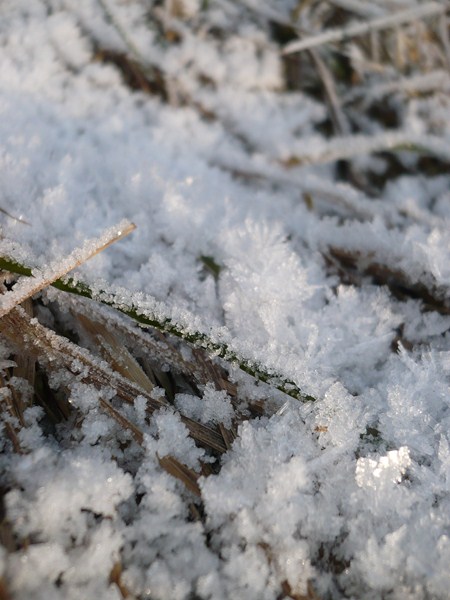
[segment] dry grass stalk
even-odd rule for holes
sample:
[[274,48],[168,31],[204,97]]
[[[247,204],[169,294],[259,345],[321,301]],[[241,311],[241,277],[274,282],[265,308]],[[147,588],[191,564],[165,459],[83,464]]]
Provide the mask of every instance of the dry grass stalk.
[[192,373],[193,375],[199,383],[205,384],[209,382],[213,382],[217,390],[225,390],[233,399],[237,394],[237,386],[228,379],[224,370],[219,366],[213,363],[202,349],[193,349],[192,352],[194,359],[192,366],[193,368]]
[[39,272],[39,274],[33,277],[20,279],[11,291],[6,292],[0,296],[0,318],[7,314],[15,307],[23,303],[24,301],[48,286],[108,247],[113,243],[121,239],[130,233],[135,229],[135,225],[127,221],[122,221],[121,223],[109,229],[97,240],[89,241],[84,244],[83,248],[74,250],[67,258],[58,261]]
[[[147,403],[147,410],[151,413],[169,404],[161,398],[156,399],[134,382],[129,380],[111,369],[108,364],[93,357],[90,352],[82,348],[43,326],[36,319],[30,320],[21,308],[17,307],[0,321],[0,329],[10,340],[14,344],[19,344],[39,357],[40,361],[50,369],[54,369],[56,365],[64,367],[70,373],[85,383],[89,383],[100,389],[104,387],[114,390],[119,397],[127,402],[132,404],[138,395],[145,396]],[[181,417],[192,437],[200,444],[219,452],[225,452],[227,448],[221,435],[214,430],[181,415]],[[116,418],[112,408],[106,402],[103,406]],[[140,439],[140,434],[135,431],[136,436]],[[125,425],[127,419],[121,417]],[[127,425],[127,428],[133,430],[132,426]]]
[[24,426],[23,412],[20,403],[14,394],[13,389],[5,380],[1,374],[0,376],[0,406],[2,414],[2,419],[6,435],[11,442],[15,452],[21,454],[23,451],[18,436],[20,428]]
[[30,352],[39,357],[40,361],[51,369],[56,365],[65,367],[71,373],[87,383],[93,383],[97,388],[102,386],[112,388],[116,391],[117,395],[130,403],[134,402],[134,398],[139,395],[145,395],[149,409],[156,410],[168,404],[162,400],[155,400],[144,390],[135,383],[112,370],[108,364],[95,358],[91,353],[45,327],[35,319],[30,320],[21,308],[17,307],[2,319],[0,323],[0,329],[15,344],[19,343]]
[[348,160],[356,158],[361,155],[385,152],[402,152],[406,151],[439,159],[446,163],[450,163],[450,146],[446,140],[436,135],[425,135],[413,134],[400,130],[370,135],[358,134],[348,136],[336,137],[321,148],[315,149],[313,153],[296,154],[279,159],[284,165],[289,166],[316,165],[325,164],[342,160]]
[[201,497],[201,491],[198,485],[198,481],[199,475],[194,471],[173,457],[169,456],[159,457],[158,455],[158,460],[161,467],[168,473],[182,482],[186,488],[199,497]]
[[63,310],[69,310],[76,318],[80,316],[93,320],[101,327],[109,331],[114,330],[118,336],[123,339],[126,345],[135,349],[138,359],[142,356],[153,365],[170,365],[171,370],[175,372],[194,375],[197,367],[194,362],[186,361],[180,353],[166,338],[162,333],[157,330],[144,332],[136,325],[135,321],[130,320],[98,303],[88,302],[83,298],[71,295],[56,292],[57,300]]
[[227,450],[231,449],[231,447],[237,436],[236,432],[232,429],[230,429],[226,428],[223,424],[219,424],[219,429],[227,448]]
[[130,592],[124,584],[122,580],[122,565],[120,562],[116,562],[113,566],[110,573],[109,578],[109,583],[114,583],[117,587],[123,599],[130,598]]
[[150,394],[155,387],[142,369],[136,360],[126,348],[117,336],[101,322],[93,320],[82,314],[77,314],[77,318],[98,348],[103,357],[113,368],[117,372],[138,385],[144,390]]
[[13,390],[7,381],[0,375],[0,380],[1,392],[2,398],[1,398],[3,406],[5,407],[8,413],[12,418],[17,420],[22,427],[24,425],[23,416],[23,408],[17,398],[18,397],[13,394]]
[[18,438],[18,432],[9,421],[4,421],[4,426],[7,437],[11,441],[13,449],[16,454],[24,454],[24,451],[21,446],[20,442]]
[[322,59],[318,51],[310,48],[309,53],[315,65],[322,82],[326,97],[328,99],[330,114],[335,128],[338,133],[342,135],[349,135],[351,132],[351,128],[347,118],[341,107],[341,101],[338,95],[334,80],[330,70]]
[[[191,375],[198,381],[205,384],[213,381],[217,389],[221,390],[225,389],[231,396],[236,396],[236,386],[227,380],[223,371],[209,360],[203,351],[196,349],[192,351],[194,362],[184,361],[179,352],[165,341],[158,342],[127,326],[123,323],[123,319],[114,319],[114,329],[125,336],[129,335],[132,342],[138,342],[138,348],[150,344],[151,351],[156,348],[158,352],[163,349],[163,362],[175,356],[177,365],[182,367],[184,373]],[[107,359],[109,363],[125,377],[130,379],[139,385],[142,378],[151,385],[151,383],[131,353],[127,352],[126,356],[130,359],[129,367],[122,370],[116,368],[119,359],[113,354],[117,351],[119,357],[123,356],[123,348],[117,338],[110,331],[101,310],[97,306],[93,311],[96,319],[95,323],[80,313],[76,313],[82,324],[90,329],[93,334],[104,336],[116,345],[109,344],[110,349],[114,348],[112,355],[112,361]],[[213,429],[199,424],[181,414],[182,420],[194,438],[203,445],[221,453],[230,448],[236,436],[234,432],[219,425],[220,434]],[[165,373],[158,373],[158,378]],[[161,361],[161,356],[156,356]],[[112,323],[108,323],[111,329]]]
[[435,311],[445,315],[450,314],[450,305],[445,290],[434,288],[421,281],[412,281],[409,275],[403,271],[378,260],[374,254],[354,251],[332,246],[325,255],[326,260],[330,259],[331,264],[338,262],[344,273],[348,273],[353,284],[358,283],[353,275],[370,276],[383,285],[387,285],[394,295],[406,296],[421,299],[426,309]]
[[[82,364],[89,367],[89,359],[87,355],[82,356],[75,345],[62,338],[66,343],[58,344],[60,348],[56,349],[56,334],[47,330],[41,325],[37,324],[36,320],[31,321],[23,309],[16,308],[3,318],[0,324],[0,329],[15,345],[19,344],[28,356],[35,354],[54,368],[54,361],[64,365],[73,373],[73,363],[81,360],[78,367]],[[143,434],[138,428],[116,410],[105,399],[100,399],[100,405],[120,425],[131,432],[140,445],[143,441]],[[21,451],[17,433],[10,423],[5,423],[7,431],[16,452]],[[19,412],[11,392],[11,401],[7,404],[10,413],[18,419],[21,426],[25,426],[23,415]],[[99,385],[99,377],[92,377],[92,372],[85,378],[99,387],[106,384],[106,378]],[[45,350],[39,343],[48,340],[49,332],[53,342],[53,348],[46,345]],[[34,346],[31,350],[28,345],[31,337]]]
[[219,453],[224,453],[227,451],[227,447],[222,436],[215,430],[199,423],[181,414],[181,419],[182,421],[189,431],[190,435],[201,445],[209,449],[211,449]]
[[[24,410],[32,405],[33,401],[33,391],[35,386],[36,372],[36,363],[34,358],[27,352],[19,352],[14,355],[14,361],[16,364],[12,371],[13,377],[23,381],[22,386],[14,385],[13,381],[9,382],[13,395],[16,399],[17,404],[20,408],[20,412],[22,415]],[[31,299],[27,299],[22,305],[22,307],[29,317],[33,318],[33,307]]]
[[131,432],[136,441],[140,445],[142,445],[144,440],[144,436],[141,430],[134,424],[125,417],[116,409],[108,402],[101,397],[99,401],[101,406],[122,428]]

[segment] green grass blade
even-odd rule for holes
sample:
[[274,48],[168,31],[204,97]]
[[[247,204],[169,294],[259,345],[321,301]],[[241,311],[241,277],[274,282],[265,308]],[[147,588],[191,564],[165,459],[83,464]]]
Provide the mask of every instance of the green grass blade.
[[[177,322],[171,317],[161,311],[144,310],[132,303],[121,301],[113,292],[94,292],[87,284],[68,277],[54,281],[51,285],[59,290],[94,300],[117,310],[131,318],[143,326],[150,327],[175,336],[196,347],[200,347],[209,353],[237,366],[243,371],[251,375],[256,379],[274,386],[279,390],[292,397],[302,402],[309,402],[317,400],[312,396],[304,393],[295,383],[276,373],[256,362],[241,356],[227,344],[215,341],[206,334],[198,331],[192,331]],[[0,257],[0,270],[6,271],[25,276],[32,276],[32,269],[8,257]],[[155,305],[161,305],[155,301]]]

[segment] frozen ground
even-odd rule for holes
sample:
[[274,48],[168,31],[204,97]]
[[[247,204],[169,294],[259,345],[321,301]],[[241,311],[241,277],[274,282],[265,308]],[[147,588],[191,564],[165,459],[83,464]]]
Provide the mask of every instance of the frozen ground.
[[[123,406],[111,385],[95,388],[80,375],[70,377],[59,368],[49,369],[50,388],[64,388],[74,409],[64,420],[49,421],[45,398],[25,411],[22,426],[4,409],[0,444],[1,494],[5,517],[0,532],[0,598],[29,599],[235,599],[328,598],[445,599],[450,588],[450,300],[450,116],[447,21],[405,23],[404,31],[380,32],[370,53],[361,40],[347,42],[343,64],[328,47],[282,60],[281,51],[297,6],[296,23],[306,33],[425,4],[421,2],[343,0],[329,3],[282,1],[181,0],[163,3],[150,0],[2,0],[0,10],[0,208],[24,223],[1,212],[1,252],[37,268],[55,262],[126,217],[138,226],[135,232],[83,265],[76,274],[90,284],[127,289],[125,300],[144,305],[147,294],[191,327],[230,344],[241,355],[292,382],[317,401],[302,403],[224,363],[230,384],[221,389],[214,377],[196,387],[177,383],[173,400],[146,418],[146,397],[136,392],[134,404]],[[36,302],[35,311],[42,324],[71,336],[69,307],[94,319],[99,308],[48,290]],[[196,445],[179,413],[204,424],[238,433],[232,447],[221,456]],[[13,388],[23,386],[13,368],[18,355],[10,336],[1,338],[2,404],[8,407]],[[191,490],[160,463],[168,455],[202,476]],[[141,444],[100,406],[106,399],[142,432]],[[150,393],[156,400],[164,394],[159,378]],[[117,317],[103,312],[112,331],[119,327]],[[354,85],[336,75],[346,64]],[[189,362],[192,354],[183,344],[174,348]],[[137,346],[149,335],[136,332]]]

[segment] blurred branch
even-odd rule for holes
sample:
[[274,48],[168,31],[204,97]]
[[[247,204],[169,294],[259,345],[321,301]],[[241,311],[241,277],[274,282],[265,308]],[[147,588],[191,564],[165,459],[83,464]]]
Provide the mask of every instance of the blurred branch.
[[328,43],[345,41],[353,37],[369,34],[373,31],[395,27],[415,20],[433,17],[444,14],[449,7],[449,3],[445,1],[440,3],[432,2],[399,12],[393,15],[384,16],[364,23],[360,23],[341,29],[326,31],[323,33],[287,44],[283,51],[284,55],[311,49]]

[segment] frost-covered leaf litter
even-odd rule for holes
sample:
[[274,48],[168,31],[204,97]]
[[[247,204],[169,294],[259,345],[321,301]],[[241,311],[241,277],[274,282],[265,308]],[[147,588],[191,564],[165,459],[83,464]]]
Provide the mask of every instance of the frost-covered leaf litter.
[[[7,521],[2,527],[1,582],[14,598],[89,598],[190,598],[374,597],[399,598],[447,597],[449,583],[449,303],[449,101],[445,86],[445,44],[430,36],[440,24],[412,23],[413,35],[429,42],[411,47],[411,31],[384,34],[369,52],[354,40],[345,46],[355,86],[339,80],[340,108],[355,135],[333,129],[315,70],[304,56],[291,57],[285,67],[296,79],[287,92],[281,56],[285,22],[296,18],[300,30],[312,33],[339,16],[347,20],[375,17],[404,8],[404,2],[312,3],[300,10],[293,1],[267,3],[265,12],[256,2],[144,2],[5,1],[1,6],[0,206],[30,226],[2,215],[3,248],[14,242],[17,256],[43,267],[126,217],[138,225],[136,232],[83,266],[77,274],[93,286],[102,279],[133,294],[148,294],[177,311],[190,312],[204,327],[225,328],[243,354],[286,374],[319,401],[304,406],[230,368],[228,393],[204,377],[196,387],[173,384],[174,398],[164,399],[163,375],[174,362],[168,348],[151,394],[167,403],[147,418],[145,394],[120,404],[112,387],[92,385],[57,368],[49,372],[49,389],[64,389],[74,410],[53,424],[42,401],[24,411],[24,426],[8,421],[16,430],[20,453],[8,438],[5,416],[2,440],[2,493]],[[94,350],[94,338],[79,325],[74,333],[73,311],[92,317],[93,308],[47,290],[34,308],[38,320]],[[232,428],[236,413],[244,412],[233,446],[221,457],[195,444],[178,412],[207,426]],[[161,467],[160,459],[168,455],[199,475],[200,501]],[[2,337],[3,405],[18,384],[10,381],[12,342]],[[110,414],[101,410],[101,402],[109,402],[143,433],[142,445]],[[133,352],[143,348],[142,332],[121,331],[115,315],[100,315],[122,339],[135,334]],[[146,76],[151,94],[129,89],[133,64]],[[192,362],[192,350],[175,347],[178,361]],[[207,272],[200,257],[212,257],[219,277]],[[252,402],[262,406],[260,419],[249,409]],[[335,57],[329,48],[323,56],[330,68]]]

